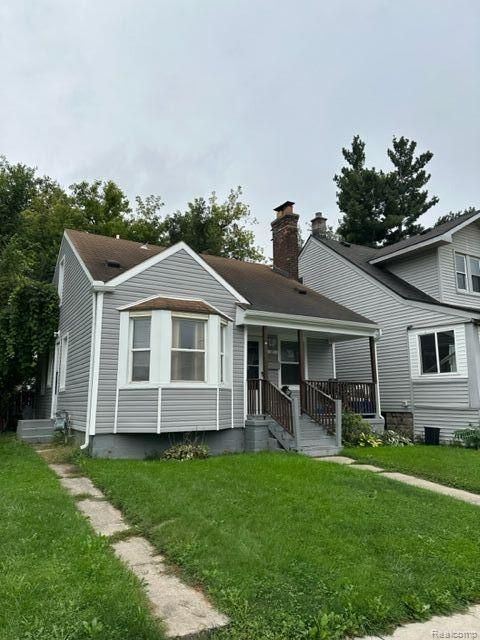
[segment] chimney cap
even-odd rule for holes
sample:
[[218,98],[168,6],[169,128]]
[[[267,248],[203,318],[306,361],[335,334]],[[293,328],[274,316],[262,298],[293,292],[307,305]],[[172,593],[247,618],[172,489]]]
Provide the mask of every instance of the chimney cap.
[[327,220],[326,216],[321,212],[316,212],[314,215],[314,219],[320,219]]
[[295,202],[289,201],[285,201],[284,203],[274,208],[274,211],[280,213],[285,209],[288,207],[294,207],[292,206],[296,203]]

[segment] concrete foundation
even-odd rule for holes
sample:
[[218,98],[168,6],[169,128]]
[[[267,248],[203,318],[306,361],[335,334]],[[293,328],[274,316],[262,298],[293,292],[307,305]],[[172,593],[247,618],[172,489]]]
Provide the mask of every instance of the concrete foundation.
[[152,434],[97,434],[91,438],[89,449],[91,456],[105,458],[120,458],[143,459],[150,456],[160,455],[163,451],[176,444],[184,442],[187,436],[190,436],[190,440],[208,446],[210,455],[218,455],[226,453],[237,453],[245,451],[245,429],[225,429],[227,430],[198,432],[194,434],[178,433]]

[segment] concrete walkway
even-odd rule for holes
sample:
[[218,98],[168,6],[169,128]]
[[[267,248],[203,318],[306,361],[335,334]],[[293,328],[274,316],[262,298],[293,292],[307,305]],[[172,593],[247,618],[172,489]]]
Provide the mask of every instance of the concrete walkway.
[[201,592],[183,583],[167,566],[162,556],[157,554],[154,548],[145,538],[132,534],[127,536],[130,528],[123,518],[121,512],[110,504],[100,490],[94,486],[88,478],[79,475],[79,469],[72,465],[62,464],[49,464],[50,468],[59,476],[62,486],[73,496],[81,498],[76,503],[79,510],[88,518],[93,529],[100,535],[109,536],[120,533],[124,534],[121,541],[114,542],[112,546],[116,554],[136,575],[144,586],[154,615],[162,620],[168,637],[186,637],[224,626],[229,622],[228,618],[215,609]]
[[[425,622],[413,623],[398,627],[392,635],[386,636],[370,636],[355,640],[433,640],[445,638],[453,638],[469,640],[480,640],[480,605],[476,605],[469,608],[465,613],[461,613],[450,616],[436,616]],[[380,468],[369,464],[358,464],[354,459],[343,456],[334,456],[323,458],[316,458],[317,461],[329,462],[343,465],[347,465],[351,468],[377,473],[387,478],[461,500],[480,507],[480,495],[442,485],[419,478],[396,472],[387,472]]]
[[347,465],[351,468],[373,472],[380,474],[384,477],[404,483],[409,485],[428,490],[460,500],[480,507],[480,495],[463,490],[443,485],[413,476],[407,475],[402,473],[386,471],[379,467],[373,465],[356,463],[354,459],[343,456],[330,456],[332,457],[317,458],[314,460],[318,461],[335,463],[343,465]]

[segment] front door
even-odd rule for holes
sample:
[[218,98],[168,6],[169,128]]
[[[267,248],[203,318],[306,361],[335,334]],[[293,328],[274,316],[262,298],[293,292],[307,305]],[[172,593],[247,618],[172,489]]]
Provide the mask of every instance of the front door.
[[247,380],[256,379],[260,379],[260,342],[257,338],[257,340],[248,340],[247,347]]

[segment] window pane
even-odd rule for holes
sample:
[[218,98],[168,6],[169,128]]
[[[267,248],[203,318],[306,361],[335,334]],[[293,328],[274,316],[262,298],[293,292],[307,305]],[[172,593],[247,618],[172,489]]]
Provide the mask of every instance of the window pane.
[[459,272],[465,273],[466,272],[465,263],[465,256],[457,254],[456,253],[455,258],[456,270]]
[[297,385],[300,383],[299,366],[298,364],[281,364],[281,381],[282,385]]
[[220,344],[220,350],[223,354],[225,352],[226,338],[226,327],[225,325],[221,325]]
[[467,283],[466,274],[457,272],[457,285],[458,289],[465,290],[467,289]]
[[281,346],[281,361],[284,362],[298,363],[299,360],[298,343],[293,341],[285,342],[282,341]]
[[171,379],[175,381],[205,381],[205,354],[200,352],[176,351],[172,351],[171,374]]
[[422,368],[422,374],[433,373],[438,373],[437,365],[435,341],[435,334],[420,335],[420,344]]
[[472,284],[472,290],[475,292],[480,292],[480,261],[476,258],[470,258],[469,261],[470,265],[470,269]]
[[144,348],[148,349],[150,346],[150,324],[151,320],[150,317],[139,317],[137,318],[133,318],[133,340],[132,345],[134,349],[139,348],[141,349]]
[[225,382],[225,356],[222,354],[221,353],[220,360],[220,380],[222,383]]
[[150,359],[150,351],[133,351],[132,354],[132,381],[149,381]]
[[172,325],[173,329],[172,344],[173,348],[194,349],[205,349],[205,322],[200,320],[196,320],[181,318],[173,318],[173,322]]
[[437,333],[438,344],[438,348],[440,363],[440,372],[445,373],[456,372],[455,339],[453,331],[447,331]]

